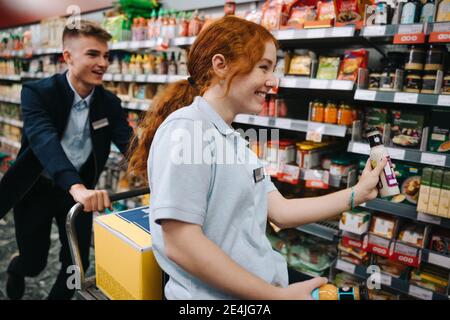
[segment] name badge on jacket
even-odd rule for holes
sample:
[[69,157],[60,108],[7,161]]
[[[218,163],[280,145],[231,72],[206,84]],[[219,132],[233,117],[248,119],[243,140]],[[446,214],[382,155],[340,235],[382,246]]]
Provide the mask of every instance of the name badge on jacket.
[[255,184],[263,180],[265,176],[265,172],[263,167],[259,167],[261,168],[254,169],[253,173],[254,177]]
[[101,119],[92,123],[93,129],[96,130],[100,129],[109,125],[108,119],[106,118],[102,118],[104,119]]

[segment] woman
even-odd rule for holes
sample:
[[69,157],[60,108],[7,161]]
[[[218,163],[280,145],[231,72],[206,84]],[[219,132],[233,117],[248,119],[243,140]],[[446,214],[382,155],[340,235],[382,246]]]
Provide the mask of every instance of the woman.
[[368,163],[359,182],[354,188],[315,198],[286,200],[276,189],[268,177],[264,175],[261,165],[255,154],[246,147],[246,142],[230,126],[237,113],[260,113],[266,93],[276,84],[275,72],[277,41],[268,31],[259,25],[229,15],[213,23],[198,36],[189,53],[188,65],[189,79],[173,83],[157,97],[142,123],[136,149],[132,153],[129,170],[136,175],[147,176],[152,194],[150,220],[154,251],[157,261],[170,278],[165,288],[165,296],[170,299],[311,299],[310,292],[328,281],[323,277],[288,285],[287,263],[280,254],[274,251],[265,235],[267,219],[282,228],[289,228],[325,219],[375,197],[378,177],[386,161],[373,170]]

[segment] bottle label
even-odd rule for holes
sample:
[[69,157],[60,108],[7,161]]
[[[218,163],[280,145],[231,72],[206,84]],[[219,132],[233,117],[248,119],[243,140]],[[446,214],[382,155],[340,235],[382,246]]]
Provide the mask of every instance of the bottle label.
[[395,174],[393,170],[393,165],[391,160],[389,156],[387,156],[388,163],[386,165],[383,171],[384,174],[388,185],[390,187],[398,186],[398,183],[396,179]]
[[409,2],[404,5],[402,14],[401,19],[401,24],[411,24],[415,22],[414,20],[415,20],[416,5],[413,3]]
[[338,288],[338,299],[341,300],[356,300],[355,292],[354,288],[348,287],[344,287],[342,288]]

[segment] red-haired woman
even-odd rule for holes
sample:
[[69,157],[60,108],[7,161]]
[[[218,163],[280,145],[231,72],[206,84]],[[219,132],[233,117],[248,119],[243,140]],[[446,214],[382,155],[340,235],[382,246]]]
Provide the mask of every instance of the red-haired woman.
[[246,142],[230,125],[238,113],[260,113],[266,93],[277,83],[274,74],[277,45],[276,39],[260,25],[232,16],[227,16],[211,24],[198,36],[189,53],[188,63],[189,79],[171,84],[157,97],[140,126],[137,146],[131,153],[129,172],[148,178],[151,191],[150,218],[153,247],[157,261],[170,278],[165,287],[166,299],[311,299],[310,291],[328,282],[323,277],[289,285],[286,261],[280,254],[274,251],[265,235],[267,220],[282,228],[290,228],[328,218],[375,197],[378,178],[385,161],[373,170],[367,166],[359,182],[355,187],[321,197],[286,200],[276,189],[254,153],[246,146]]

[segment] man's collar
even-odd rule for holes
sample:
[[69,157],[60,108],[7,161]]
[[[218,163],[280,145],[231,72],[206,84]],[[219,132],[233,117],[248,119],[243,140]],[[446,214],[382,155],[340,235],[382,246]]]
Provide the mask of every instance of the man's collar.
[[90,93],[85,99],[81,98],[81,97],[71,83],[69,77],[69,71],[67,71],[66,74],[66,78],[69,85],[74,94],[74,100],[73,104],[76,104],[82,100],[84,100],[88,106],[89,106],[95,90],[95,86]]

